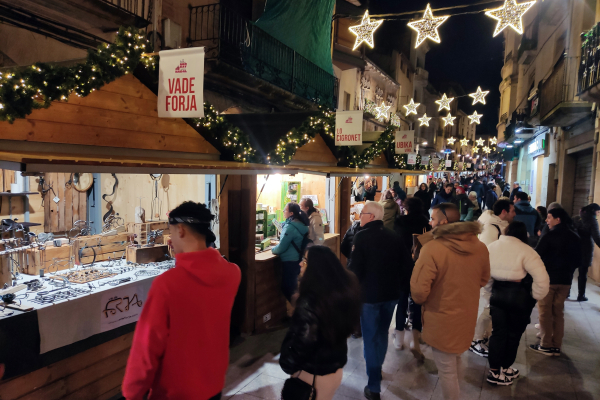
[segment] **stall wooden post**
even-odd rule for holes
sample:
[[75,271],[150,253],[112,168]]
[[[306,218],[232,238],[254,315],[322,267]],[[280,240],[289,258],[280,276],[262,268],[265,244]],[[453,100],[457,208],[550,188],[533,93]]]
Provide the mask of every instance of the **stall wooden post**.
[[[352,224],[350,216],[350,210],[351,206],[350,203],[352,188],[352,182],[350,177],[343,177],[338,192],[337,204],[339,204],[339,213],[337,213],[339,231],[340,235],[340,247],[342,242],[342,241],[345,234]],[[346,265],[347,261],[346,257],[340,253],[340,258],[343,265]]]
[[[229,255],[229,260],[240,267],[242,274],[242,278],[233,309],[232,316],[232,331],[238,330],[244,333],[252,333],[254,329],[255,287],[255,252],[254,248],[256,224],[256,208],[257,180],[256,175],[229,175],[221,193],[220,222],[221,244],[225,246]],[[223,208],[223,200],[225,200],[227,208]],[[225,181],[225,177],[221,176],[221,182]]]

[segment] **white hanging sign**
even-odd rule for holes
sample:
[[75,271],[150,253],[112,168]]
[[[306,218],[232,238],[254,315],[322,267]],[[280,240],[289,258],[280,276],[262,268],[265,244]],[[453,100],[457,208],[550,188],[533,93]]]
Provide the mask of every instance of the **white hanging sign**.
[[448,167],[452,167],[452,160],[445,160],[445,166]]
[[397,131],[395,135],[395,154],[405,154],[414,152],[414,130],[409,131]]
[[417,158],[417,154],[415,153],[409,153],[407,159],[407,164],[410,165],[415,165],[416,163]]
[[467,163],[467,168],[471,168],[472,166],[472,164],[471,163]]
[[205,54],[204,47],[193,47],[190,48],[160,51],[159,76],[159,85],[157,109],[159,118],[204,118],[203,97],[204,65]]
[[335,141],[335,146],[353,146],[362,145],[363,114],[362,109],[357,111],[340,111],[336,112]]
[[437,157],[433,157],[432,162],[434,168],[438,168],[440,164],[440,159]]
[[421,165],[428,165],[430,160],[430,156],[422,156]]

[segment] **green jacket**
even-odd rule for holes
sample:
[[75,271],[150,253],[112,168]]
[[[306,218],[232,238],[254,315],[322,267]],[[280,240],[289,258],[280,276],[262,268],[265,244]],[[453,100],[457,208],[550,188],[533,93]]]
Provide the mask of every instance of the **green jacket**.
[[299,221],[294,221],[290,222],[285,222],[283,226],[280,241],[280,243],[272,249],[272,254],[279,255],[282,261],[299,261],[303,255],[300,255],[296,249],[292,244],[292,240],[300,250],[304,236],[308,231],[308,227]]

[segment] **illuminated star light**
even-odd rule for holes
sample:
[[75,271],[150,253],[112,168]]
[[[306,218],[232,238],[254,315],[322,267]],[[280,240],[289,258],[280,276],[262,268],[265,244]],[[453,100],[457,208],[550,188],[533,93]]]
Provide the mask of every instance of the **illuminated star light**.
[[470,140],[466,138],[461,140],[460,139],[461,146],[468,146],[469,141]]
[[504,6],[500,8],[488,11],[484,14],[498,21],[495,31],[493,35],[494,37],[503,31],[506,27],[511,26],[518,34],[523,34],[522,16],[537,2],[535,0],[518,4],[515,0],[505,0]]
[[497,139],[496,137],[492,137],[490,140],[490,143],[494,145],[498,144],[497,143]]
[[380,107],[376,107],[375,110],[377,112],[376,119],[382,118],[383,117],[387,119],[388,117],[388,112],[391,107],[391,104],[390,106],[386,106],[384,101],[381,105]]
[[452,137],[451,137],[447,139],[447,143],[450,145],[454,145],[454,144],[457,139],[456,139]]
[[364,42],[372,48],[374,47],[374,40],[373,36],[376,29],[382,24],[383,20],[376,20],[372,22],[369,17],[368,11],[367,9],[363,17],[360,25],[353,26],[349,27],[350,31],[357,36],[353,50],[357,48]]
[[482,148],[483,152],[486,152],[484,153],[489,154],[491,151],[492,150],[488,147],[486,146]]
[[450,103],[455,99],[453,98],[449,98],[445,95],[447,94],[443,94],[442,99],[435,101],[435,103],[439,104],[439,111],[446,109],[449,111],[450,111]]
[[477,145],[478,146],[483,146],[485,142],[482,138],[480,138],[476,141]]
[[472,114],[474,115],[469,115],[468,117],[470,121],[470,124],[477,123],[475,124],[480,124],[480,120],[483,116],[482,114],[478,114],[476,111]]
[[417,48],[428,38],[437,43],[440,43],[441,41],[437,28],[450,17],[449,16],[433,17],[430,5],[428,3],[422,19],[420,20],[408,23],[408,26],[418,33],[415,48]]
[[419,103],[414,103],[414,99],[411,99],[409,104],[403,106],[406,110],[406,116],[407,116],[414,113],[416,116],[417,112],[417,107],[421,104]]
[[483,91],[482,92],[481,87],[478,87],[476,92],[468,95],[474,99],[472,105],[474,105],[478,103],[486,104],[485,99],[485,98],[489,93],[489,91]]
[[473,147],[472,149],[472,153],[473,155],[477,153],[478,153],[479,149],[478,147]]
[[449,114],[445,117],[441,119],[443,119],[445,124],[444,126],[452,125],[453,126],[454,124],[454,119],[455,121],[456,117],[452,117],[452,116],[453,115]]
[[420,126],[429,126],[429,121],[433,118],[431,117],[427,117],[426,113],[420,118],[418,118],[418,121],[420,121]]

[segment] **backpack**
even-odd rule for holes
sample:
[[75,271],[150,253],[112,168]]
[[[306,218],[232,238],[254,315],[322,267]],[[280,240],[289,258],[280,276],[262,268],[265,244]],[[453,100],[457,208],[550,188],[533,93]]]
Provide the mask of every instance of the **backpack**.
[[[298,262],[301,262],[304,254],[309,245],[313,245],[313,241],[309,239],[309,232],[307,232],[307,233],[303,235],[302,241],[300,247],[300,248],[295,244],[294,240],[291,240],[291,243],[295,250],[299,253],[299,257]],[[298,228],[291,224],[289,225],[293,226],[300,234],[300,232]]]
[[502,234],[501,231],[501,230],[499,226],[495,224],[490,224],[493,226],[498,230],[498,240]]

